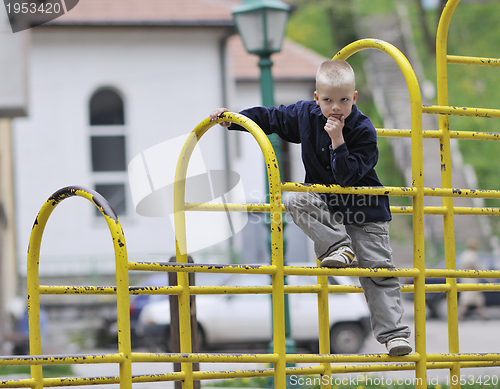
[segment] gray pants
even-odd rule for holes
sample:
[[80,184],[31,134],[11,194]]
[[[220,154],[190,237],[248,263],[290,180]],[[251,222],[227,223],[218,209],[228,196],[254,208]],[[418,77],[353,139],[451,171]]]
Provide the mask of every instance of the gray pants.
[[[284,201],[285,207],[296,225],[300,227],[314,243],[315,253],[318,259],[322,259],[341,246],[350,246],[354,251],[361,268],[394,268],[391,249],[389,241],[389,222],[384,222],[344,225],[340,224],[318,193],[308,193],[290,192]],[[371,323],[375,338],[383,344],[393,338],[400,337],[409,338],[410,330],[408,326],[401,323],[403,312],[399,279],[395,277],[360,277],[360,282],[362,286],[371,316]]]

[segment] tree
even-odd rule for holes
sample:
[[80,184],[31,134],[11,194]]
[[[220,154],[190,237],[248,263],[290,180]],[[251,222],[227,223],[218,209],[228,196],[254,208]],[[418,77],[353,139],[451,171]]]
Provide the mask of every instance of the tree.
[[[424,38],[425,43],[428,51],[430,55],[435,55],[436,49],[435,43],[435,39],[430,32],[427,17],[427,13],[422,4],[422,0],[415,0],[419,13],[419,20],[422,31]],[[440,0],[440,4],[444,7],[444,4],[446,4],[446,0],[445,0],[443,5],[443,0]]]
[[342,48],[358,39],[355,22],[355,9],[356,3],[351,0],[295,0],[294,4],[298,6],[314,4],[325,12],[332,30],[333,40],[335,43],[336,49],[340,50]]

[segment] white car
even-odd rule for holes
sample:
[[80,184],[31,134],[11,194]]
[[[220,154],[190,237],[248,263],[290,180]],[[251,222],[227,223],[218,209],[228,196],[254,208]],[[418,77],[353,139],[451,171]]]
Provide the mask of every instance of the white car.
[[[196,295],[196,317],[198,324],[200,349],[231,343],[246,343],[269,342],[272,338],[271,294],[244,294],[222,295]],[[357,353],[362,347],[366,337],[371,331],[369,321],[369,312],[363,294],[357,293],[329,293],[330,344],[332,353]],[[298,345],[305,345],[316,353],[318,349],[318,302],[317,295],[312,293],[289,293],[291,337]],[[168,298],[161,301],[151,302],[144,307],[138,319],[137,334],[143,337],[143,342],[150,351],[170,351],[170,307]],[[231,286],[261,286],[270,285],[271,276],[254,274],[236,274],[224,285]],[[287,285],[315,285],[318,281],[316,276],[287,276]],[[330,285],[358,285],[352,277],[329,277]]]

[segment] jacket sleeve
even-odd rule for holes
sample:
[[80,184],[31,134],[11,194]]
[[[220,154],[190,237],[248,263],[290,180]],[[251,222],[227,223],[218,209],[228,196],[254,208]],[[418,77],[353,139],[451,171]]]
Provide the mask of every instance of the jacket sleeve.
[[[299,121],[300,115],[299,108],[295,103],[288,106],[282,105],[278,107],[256,107],[243,110],[239,113],[250,118],[268,135],[272,134],[276,134],[281,138],[286,141],[294,143],[300,143]],[[232,130],[245,130],[240,126],[233,124],[228,128]]]
[[343,187],[350,186],[362,186],[358,183],[374,168],[378,160],[378,153],[376,133],[375,129],[371,127],[355,128],[356,133],[355,137],[349,141],[349,144],[344,143],[333,150],[330,145],[331,166],[334,176],[337,182]]

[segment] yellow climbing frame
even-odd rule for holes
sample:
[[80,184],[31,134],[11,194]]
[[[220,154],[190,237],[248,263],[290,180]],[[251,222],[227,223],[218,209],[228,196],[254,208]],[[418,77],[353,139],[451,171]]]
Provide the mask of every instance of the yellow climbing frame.
[[[364,49],[377,49],[389,55],[398,65],[406,81],[411,101],[411,129],[378,129],[379,136],[410,137],[412,150],[412,187],[344,187],[281,183],[276,157],[268,138],[254,122],[240,114],[228,113],[214,122],[207,118],[195,128],[186,142],[179,158],[174,199],[177,263],[128,262],[124,236],[118,218],[105,199],[96,192],[76,187],[63,188],[52,195],[43,206],[33,226],[28,254],[28,294],[30,357],[0,357],[0,365],[31,365],[31,378],[0,381],[0,388],[35,388],[97,384],[119,384],[122,389],[130,389],[133,383],[146,382],[182,381],[185,389],[193,389],[194,381],[243,377],[274,377],[274,388],[284,389],[287,384],[287,375],[312,375],[329,376],[335,374],[414,370],[416,387],[426,389],[428,369],[448,369],[451,375],[460,377],[460,368],[500,365],[500,354],[465,354],[459,352],[457,310],[457,292],[471,290],[500,290],[497,284],[457,284],[456,278],[500,278],[500,271],[468,271],[455,269],[455,244],[453,224],[455,215],[478,214],[500,215],[500,209],[486,208],[453,207],[453,197],[500,198],[500,190],[452,189],[450,139],[499,140],[498,134],[449,131],[449,115],[500,117],[500,110],[448,106],[447,85],[447,63],[489,66],[499,66],[499,59],[450,56],[446,54],[446,41],[450,21],[459,0],[449,0],[440,19],[437,37],[437,70],[438,106],[422,106],[419,86],[411,65],[397,48],[383,41],[371,39],[357,41],[342,49],[334,58],[345,59]],[[393,214],[411,214],[413,218],[413,269],[333,269],[285,266],[283,260],[282,211],[281,195],[283,191],[298,191],[371,194],[412,197],[412,207],[390,207]],[[328,285],[327,276],[332,274],[352,276],[393,276],[414,278],[414,286],[403,286],[403,292],[414,292],[415,318],[415,353],[401,357],[390,357],[385,354],[355,355],[329,355],[328,293],[361,293],[360,287]],[[61,201],[74,196],[86,198],[99,208],[108,225],[114,244],[116,268],[116,287],[43,286],[39,282],[39,258],[42,235],[50,214]],[[268,204],[185,204],[185,179],[191,154],[197,142],[213,126],[223,121],[237,123],[253,135],[262,150],[267,170],[270,199]],[[273,352],[261,354],[232,354],[192,353],[191,341],[190,296],[200,294],[233,293],[253,293],[257,292],[272,294],[273,310]],[[117,353],[94,355],[54,356],[42,354],[40,327],[40,294],[116,294],[119,348]],[[212,265],[188,263],[185,213],[194,209],[198,211],[249,212],[270,212],[271,264],[259,266],[247,265]],[[130,340],[129,293],[142,294],[173,294],[179,296],[180,353],[132,353]],[[319,335],[319,354],[287,354],[285,338],[284,303],[286,293],[315,293],[318,297]],[[439,291],[447,293],[449,345],[449,354],[429,354],[426,350],[425,291]],[[272,276],[272,287],[205,287],[189,286],[188,272],[267,274]],[[424,214],[442,215],[444,220],[446,269],[425,269],[424,246]],[[119,377],[43,378],[43,365],[82,363],[120,364]],[[442,188],[424,188],[423,182],[422,138],[438,138],[441,146]],[[129,271],[155,271],[178,272],[178,286],[154,288],[131,289],[128,281]],[[132,363],[181,362],[181,370],[177,372],[151,375],[132,376]],[[270,368],[258,370],[209,371],[193,371],[193,363],[255,363],[272,364]],[[318,285],[298,287],[285,285],[284,275],[317,275]],[[422,117],[423,113],[439,115],[439,130],[422,131]],[[424,196],[438,196],[444,198],[442,207],[424,207]],[[446,277],[446,284],[426,286],[425,277]],[[320,380],[322,388],[331,387],[329,380]],[[460,388],[460,382],[450,381],[452,388]],[[306,367],[288,367],[299,362]]]

